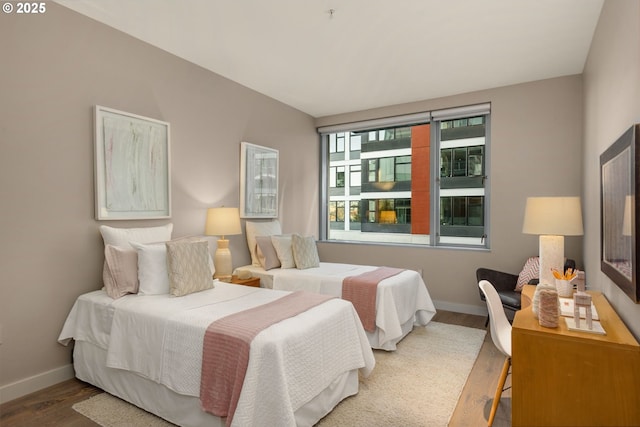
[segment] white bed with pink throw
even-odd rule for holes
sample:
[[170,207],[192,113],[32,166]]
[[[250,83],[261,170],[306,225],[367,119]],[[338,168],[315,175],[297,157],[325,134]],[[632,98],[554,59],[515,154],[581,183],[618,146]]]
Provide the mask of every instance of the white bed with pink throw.
[[[208,326],[220,318],[271,302],[289,294],[285,291],[274,291],[216,282],[215,288],[179,297],[168,295],[127,295],[114,300],[102,290],[82,295],[76,300],[59,337],[59,342],[66,345],[71,339],[75,339],[74,366],[77,377],[174,423],[186,426],[223,426],[226,420],[201,410],[200,393],[203,338]],[[248,366],[231,426],[292,426],[313,425],[344,398],[358,392],[358,369],[367,376],[374,367],[375,361],[360,321],[352,305],[336,297],[262,330],[251,342]]]
[[[425,326],[437,312],[419,272],[404,269],[401,273],[385,279],[378,283],[375,316],[375,331],[365,331],[372,348],[391,351],[396,349],[396,344],[417,325]],[[276,269],[266,270],[262,267],[252,266],[240,267],[250,271],[254,277],[260,277],[262,286],[269,289],[294,291],[299,290],[307,290],[341,298],[343,281],[346,277],[355,276],[374,270],[378,267],[358,265],[320,262],[319,267],[301,270],[295,269]]]
[[[294,291],[304,290],[343,298],[343,281],[347,278],[362,276],[374,271],[380,267],[373,266],[319,262],[315,240],[311,237],[303,237],[296,234],[283,236],[279,220],[260,222],[246,222],[246,238],[252,261],[251,265],[237,268],[236,271],[247,270],[253,275],[260,278],[261,286],[268,289]],[[382,280],[377,285],[375,299],[375,324],[371,329],[363,319],[367,336],[372,348],[392,351],[396,349],[396,344],[413,329],[414,325],[425,326],[437,312],[420,273],[412,270],[403,270]],[[356,307],[360,313],[361,307]]]

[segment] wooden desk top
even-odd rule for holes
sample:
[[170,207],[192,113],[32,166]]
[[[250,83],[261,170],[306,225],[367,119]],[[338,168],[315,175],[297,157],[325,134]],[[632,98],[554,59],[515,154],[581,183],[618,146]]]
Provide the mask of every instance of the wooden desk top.
[[[517,427],[566,426],[640,426],[640,407],[637,400],[640,395],[640,346],[601,292],[589,291],[606,335],[568,330],[565,320],[561,317],[557,328],[543,328],[533,314],[530,304],[516,313],[512,327],[512,426]],[[523,306],[533,299],[535,286],[525,286],[522,297]]]
[[625,325],[601,292],[595,291],[586,291],[592,295],[593,301],[599,316],[599,320],[607,335],[599,335],[586,332],[574,331],[569,330],[563,317],[560,317],[557,328],[548,328],[540,326],[538,319],[535,318],[531,309],[531,303],[535,290],[535,285],[525,285],[522,292],[522,309],[516,313],[512,327],[519,330],[520,332],[554,334],[560,336],[589,340],[600,341],[604,343],[633,346],[638,347],[638,342]]

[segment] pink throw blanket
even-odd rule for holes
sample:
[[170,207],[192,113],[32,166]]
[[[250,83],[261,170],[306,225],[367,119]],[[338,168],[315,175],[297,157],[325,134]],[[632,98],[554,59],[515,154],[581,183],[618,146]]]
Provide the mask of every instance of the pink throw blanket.
[[292,317],[325,302],[334,297],[301,291],[292,293],[269,303],[230,315],[213,322],[206,330],[203,345],[203,355],[200,394],[201,405],[204,410],[220,417],[227,417],[226,426],[230,425],[238,402],[248,364],[251,342],[256,335],[264,329],[287,318]]
[[377,269],[354,276],[350,276],[343,279],[342,298],[346,300],[351,301],[363,324],[364,329],[371,332],[375,331],[377,286],[380,281],[398,274],[402,272],[402,269],[387,267],[379,267]]

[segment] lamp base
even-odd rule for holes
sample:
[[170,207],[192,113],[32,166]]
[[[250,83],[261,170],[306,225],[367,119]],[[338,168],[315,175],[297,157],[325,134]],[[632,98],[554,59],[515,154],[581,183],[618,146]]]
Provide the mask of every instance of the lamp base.
[[553,276],[552,269],[555,269],[560,272],[564,272],[564,236],[550,235],[540,235],[539,238],[540,275],[540,283],[553,286],[555,289],[555,277]]
[[230,282],[232,275],[232,260],[231,253],[229,249],[229,240],[225,239],[221,239],[217,241],[217,248],[214,255],[214,261],[215,271],[214,278],[225,282]]

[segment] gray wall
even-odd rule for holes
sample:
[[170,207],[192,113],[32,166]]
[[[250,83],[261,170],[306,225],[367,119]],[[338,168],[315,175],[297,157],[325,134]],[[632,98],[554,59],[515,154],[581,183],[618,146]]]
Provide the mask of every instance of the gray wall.
[[[70,349],[55,342],[76,296],[101,287],[102,242],[94,215],[93,154],[93,106],[97,104],[170,122],[171,126],[173,214],[174,236],[202,235],[208,206],[239,206],[239,160],[241,140],[280,149],[281,219],[287,230],[315,234],[317,229],[317,206],[318,140],[312,117],[53,3],[48,3],[45,16],[0,15],[0,38],[3,42],[0,72],[0,281],[0,402],[70,377]],[[249,263],[249,256],[243,236],[229,236],[236,266]],[[101,222],[115,226],[151,226],[169,221]]]
[[[318,139],[314,126],[483,102],[492,102],[491,211],[492,246],[490,251],[457,250],[320,243],[322,260],[394,265],[422,270],[429,290],[440,308],[483,313],[473,273],[479,265],[518,273],[526,257],[537,253],[537,237],[521,234],[525,198],[538,195],[582,195],[585,238],[575,237],[566,238],[566,255],[586,264],[588,286],[601,288],[639,336],[640,311],[599,272],[599,233],[598,156],[629,124],[640,121],[638,77],[640,73],[640,12],[637,0],[607,1],[584,74],[315,120],[307,115],[50,2],[45,16],[0,15],[0,39],[4,40],[0,70],[0,274],[0,403],[70,377],[70,350],[55,343],[62,324],[77,295],[101,287],[102,243],[93,211],[93,153],[92,106],[98,104],[171,122],[172,129],[172,176],[174,236],[202,234],[207,206],[238,206],[239,143],[243,140],[280,149],[280,218],[286,231],[316,234],[318,221]],[[243,236],[230,236],[235,266],[250,262]],[[107,222],[116,226],[149,226],[168,221]]]
[[640,2],[636,0],[607,0],[603,7],[584,72],[584,130],[584,155],[582,160],[584,165],[583,186],[584,190],[585,226],[588,231],[585,235],[585,255],[587,282],[589,286],[602,290],[612,304],[636,337],[640,337],[640,306],[633,303],[600,269],[600,196],[599,157],[618,137],[634,123],[640,123]]
[[[469,250],[434,248],[414,248],[377,245],[368,246],[366,251],[345,243],[320,243],[320,255],[322,260],[388,265],[422,270],[425,282],[438,308],[474,313],[486,313],[486,307],[479,297],[475,272],[478,267],[487,267],[518,274],[527,258],[538,253],[538,236],[521,234],[526,197],[531,196],[581,196],[582,120],[582,76],[569,76],[438,99],[356,113],[321,118],[315,121],[320,126],[372,118],[487,102],[491,102],[490,182],[490,225],[491,250]],[[582,237],[566,237],[564,254],[582,264]]]

